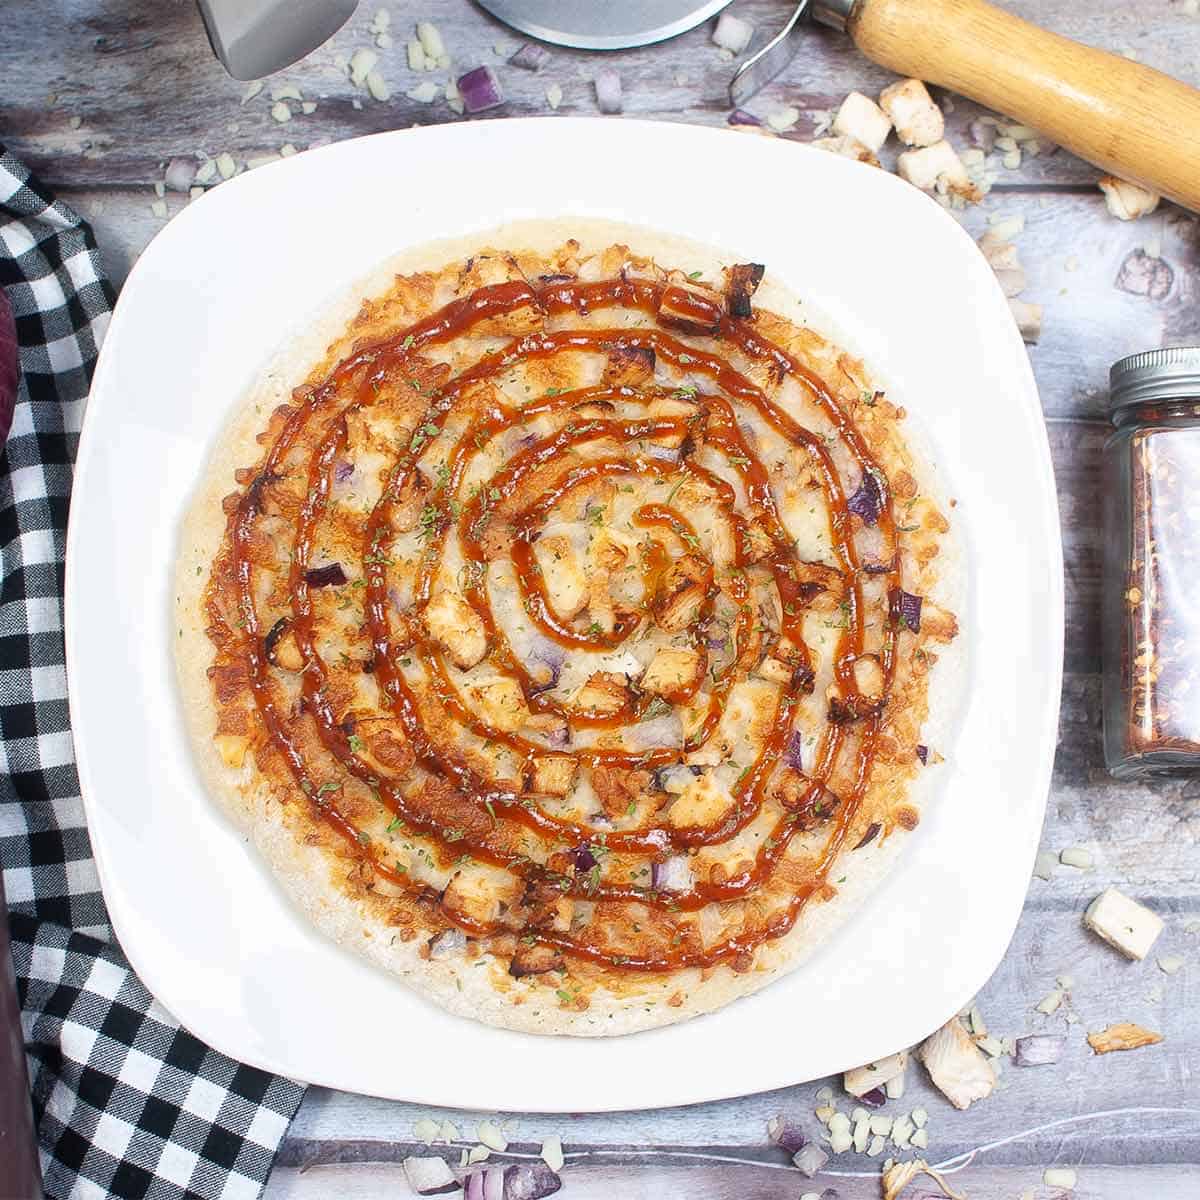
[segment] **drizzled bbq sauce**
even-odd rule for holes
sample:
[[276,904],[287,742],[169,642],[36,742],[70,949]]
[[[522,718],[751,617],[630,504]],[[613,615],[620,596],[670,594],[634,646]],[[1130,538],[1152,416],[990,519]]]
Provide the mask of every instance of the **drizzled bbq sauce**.
[[[422,429],[439,432],[456,399],[470,384],[494,378],[514,364],[567,351],[651,353],[717,387],[703,398],[709,410],[708,441],[727,451],[741,476],[751,509],[773,540],[774,549],[758,560],[773,576],[784,610],[781,633],[806,657],[802,626],[805,591],[762,464],[741,437],[727,395],[753,407],[787,440],[807,453],[829,506],[834,549],[846,587],[845,620],[834,659],[837,683],[853,694],[852,662],[863,652],[865,604],[846,497],[824,438],[798,424],[723,358],[683,343],[663,329],[637,328],[529,333],[491,354],[437,390]],[[896,533],[883,474],[852,422],[821,380],[743,321],[652,284],[614,280],[591,284],[553,282],[536,292],[520,280],[481,288],[380,344],[361,348],[339,365],[284,425],[259,475],[265,479],[282,462],[312,408],[337,396],[352,380],[385,370],[389,363],[468,332],[479,323],[531,304],[552,315],[617,308],[640,309],[679,331],[712,333],[782,375],[791,374],[802,382],[863,471],[880,482],[879,531],[894,549]],[[346,420],[336,421],[310,461],[308,494],[297,530],[291,575],[294,635],[306,662],[303,697],[325,747],[349,774],[371,785],[383,805],[415,831],[537,882],[546,869],[489,844],[484,836],[442,829],[434,819],[413,811],[401,792],[359,758],[326,698],[324,667],[313,643],[308,560],[315,523],[329,496],[331,472],[346,442]],[[365,613],[378,683],[424,769],[453,783],[478,804],[556,842],[580,842],[596,831],[549,815],[476,774],[460,757],[429,742],[403,674],[393,663],[385,570],[379,550],[389,535],[388,511],[420,457],[416,445],[398,459],[383,497],[368,520],[364,547]],[[622,956],[549,929],[527,929],[526,937],[609,967],[654,971],[743,960],[756,946],[789,930],[841,851],[869,781],[884,703],[864,719],[853,765],[854,784],[837,810],[816,871],[795,887],[790,903],[753,928],[704,950],[685,944],[656,956]],[[338,809],[337,796],[316,785],[276,710],[255,609],[248,544],[259,501],[251,486],[232,525],[232,544],[251,687],[264,725],[277,751],[318,811],[389,882],[424,896],[423,890],[377,857]],[[467,560],[482,561],[481,535],[493,496],[503,496],[544,463],[558,462],[565,450],[601,436],[623,442],[688,432],[680,418],[582,419],[516,454],[457,515],[457,532]],[[765,788],[791,734],[793,695],[782,693],[761,752],[734,787],[734,805],[711,826],[614,831],[606,835],[611,850],[680,851],[725,840],[747,825],[761,809]],[[662,471],[661,463],[600,460],[568,472],[557,489],[517,519],[512,555],[526,612],[542,634],[563,645],[596,649],[618,644],[627,631],[619,624],[610,635],[582,635],[554,618],[531,562],[532,534],[559,494],[576,485],[571,475]],[[663,894],[607,881],[598,887],[565,878],[553,881],[566,893],[693,912],[708,903],[745,896],[770,875],[802,822],[786,813],[748,868],[717,883],[697,881],[688,891]],[[448,459],[449,495],[457,488],[471,444],[532,416],[621,391],[621,399],[652,399],[655,391],[585,388],[510,411],[498,411],[466,433]],[[534,711],[553,711],[556,701],[538,694],[495,623],[479,580],[469,580],[463,594],[486,628],[496,663],[519,679]],[[830,723],[817,747],[801,812],[821,802],[845,739],[843,728]],[[449,712],[479,733],[479,717],[465,708],[434,649],[419,642],[412,647]],[[642,509],[640,524],[662,527],[664,535],[694,542],[696,533],[678,510],[658,505]],[[669,752],[577,751],[582,762],[647,766],[679,757]],[[449,522],[431,532],[415,600],[428,601]],[[703,476],[742,533],[730,485],[686,459],[675,469]],[[734,670],[713,685],[710,711],[697,737],[702,743],[719,721]],[[893,676],[896,630],[888,625],[881,649],[885,703]],[[544,752],[544,747],[486,728],[486,734],[522,753]],[[477,937],[501,931],[456,913],[450,916]],[[900,586],[899,555],[892,554],[888,583]],[[750,608],[743,595],[738,621],[744,631]]]
[[1104,454],[1105,542],[1103,616],[1104,659],[1103,700],[1105,761],[1111,773],[1121,778],[1200,768],[1200,347],[1149,351],[1122,359],[1111,368],[1110,414],[1114,427],[1106,442]]

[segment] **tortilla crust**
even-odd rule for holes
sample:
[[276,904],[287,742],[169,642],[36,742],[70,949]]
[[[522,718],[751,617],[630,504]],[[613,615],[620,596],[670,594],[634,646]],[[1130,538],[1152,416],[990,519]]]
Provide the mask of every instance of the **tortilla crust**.
[[[796,968],[842,926],[886,875],[903,849],[906,830],[894,826],[852,853],[852,868],[818,900],[808,902],[790,932],[759,947],[752,969],[738,972],[726,965],[658,974],[632,974],[614,986],[585,969],[586,1005],[537,979],[514,979],[491,954],[431,960],[419,904],[381,897],[362,881],[358,862],[330,836],[321,836],[297,804],[282,805],[249,756],[240,770],[227,765],[214,745],[219,709],[208,674],[215,656],[204,605],[209,572],[226,535],[227,519],[221,502],[234,488],[234,472],[261,458],[260,435],[272,410],[291,401],[292,389],[317,378],[348,351],[355,335],[349,326],[365,300],[386,294],[395,279],[469,259],[486,248],[550,254],[570,238],[580,244],[580,258],[619,243],[658,263],[715,278],[734,260],[708,247],[655,231],[600,220],[565,218],[557,222],[526,222],[404,251],[387,262],[284,346],[239,402],[201,480],[180,532],[176,571],[177,670],[186,718],[206,788],[263,856],[274,878],[310,921],[334,942],[364,956],[430,1001],[456,1014],[503,1028],[548,1035],[605,1036],[656,1028],[708,1012],[758,990]],[[949,743],[965,666],[962,637],[937,649],[920,736],[935,765]],[[924,596],[949,612],[963,612],[966,571],[953,522],[918,579]],[[770,320],[772,338],[789,328],[833,335],[819,315],[767,273],[755,297],[755,309]],[[914,478],[920,495],[933,498],[942,513],[949,512],[940,478],[920,448],[921,438],[907,418],[903,443],[894,435],[896,458]],[[905,826],[915,826],[938,782],[933,764],[904,790]],[[870,386],[886,392],[886,379],[870,376]],[[862,365],[851,359],[861,382],[869,379]],[[830,364],[845,358],[831,343]]]

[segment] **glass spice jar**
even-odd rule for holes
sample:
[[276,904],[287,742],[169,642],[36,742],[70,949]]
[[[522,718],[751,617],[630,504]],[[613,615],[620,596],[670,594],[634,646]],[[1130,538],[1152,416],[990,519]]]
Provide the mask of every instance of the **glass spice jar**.
[[1114,427],[1105,444],[1102,480],[1104,519],[1103,610],[1103,714],[1105,763],[1117,778],[1200,769],[1200,347],[1148,351],[1118,360],[1110,370],[1109,414]]

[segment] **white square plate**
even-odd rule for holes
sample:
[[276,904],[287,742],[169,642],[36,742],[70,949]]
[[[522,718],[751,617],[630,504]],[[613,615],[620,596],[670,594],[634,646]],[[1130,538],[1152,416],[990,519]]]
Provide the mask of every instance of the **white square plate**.
[[[124,949],[149,988],[192,1032],[233,1057],[285,1075],[344,1089],[430,1104],[531,1111],[601,1110],[682,1104],[783,1086],[861,1063],[919,1040],[968,1000],[998,963],[1018,918],[1040,829],[1056,733],[1063,620],[1059,529],[1048,446],[1027,356],[992,273],[962,229],[930,199],[886,173],[787,142],[695,127],[626,121],[537,119],[475,122],[390,133],[325,147],[239,177],[185,208],[148,247],[126,284],[98,364],[78,460],[67,553],[67,652],[74,734],[90,832],[112,920]],[[942,790],[895,872],[834,939],[791,976],[714,1014],[676,1026],[619,1039],[547,1039],[501,1031],[449,1016],[310,930],[206,794],[192,764],[175,688],[170,607],[177,524],[215,438],[245,386],[286,335],[384,258],[407,246],[519,218],[594,215],[673,231],[759,262],[827,313],[925,425],[967,538],[971,599],[963,622],[971,666],[957,743],[948,749]]]

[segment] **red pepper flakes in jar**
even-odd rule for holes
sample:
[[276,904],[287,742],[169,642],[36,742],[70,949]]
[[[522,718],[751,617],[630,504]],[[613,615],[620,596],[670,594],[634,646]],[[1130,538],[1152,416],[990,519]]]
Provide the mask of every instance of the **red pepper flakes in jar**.
[[1107,769],[1118,778],[1200,769],[1200,348],[1172,348],[1141,353],[1121,359],[1111,367],[1109,411],[1114,428],[1104,449],[1103,700],[1104,750]]

